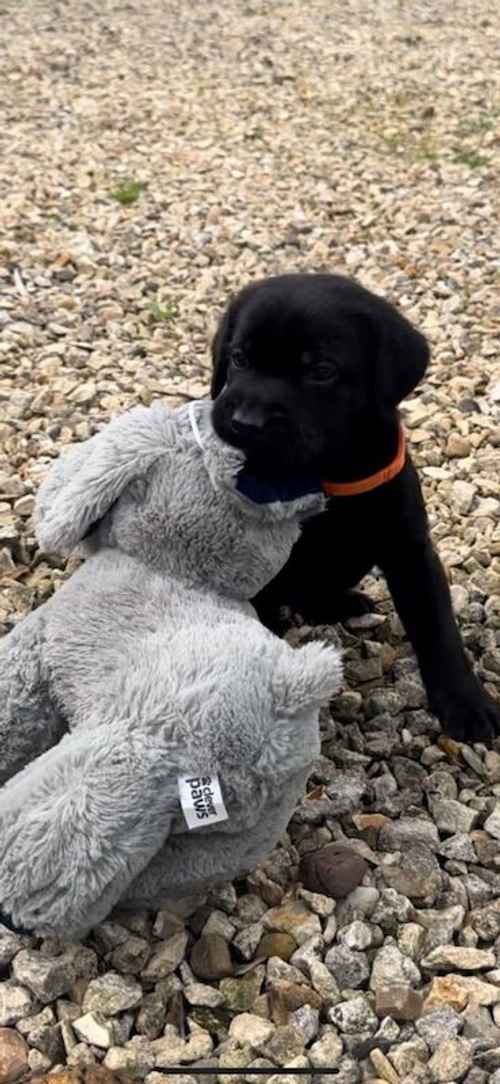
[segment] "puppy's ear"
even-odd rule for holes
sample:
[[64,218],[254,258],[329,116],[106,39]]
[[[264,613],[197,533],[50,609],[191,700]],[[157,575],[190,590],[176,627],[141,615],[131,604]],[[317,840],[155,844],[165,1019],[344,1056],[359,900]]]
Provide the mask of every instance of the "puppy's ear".
[[235,304],[232,298],[221,319],[212,343],[211,351],[212,357],[212,374],[210,392],[211,396],[214,400],[222,390],[226,382],[230,356],[230,347],[234,324],[235,310]]
[[374,360],[374,388],[377,399],[390,407],[395,407],[412,391],[425,375],[430,359],[430,350],[426,338],[392,305],[377,297],[368,311],[363,314],[364,334],[367,340],[368,350]]

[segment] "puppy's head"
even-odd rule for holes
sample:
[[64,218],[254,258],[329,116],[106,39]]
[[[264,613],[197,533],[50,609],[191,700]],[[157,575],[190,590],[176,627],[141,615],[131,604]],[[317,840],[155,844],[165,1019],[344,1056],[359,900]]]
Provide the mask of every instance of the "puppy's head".
[[425,373],[430,355],[426,340],[394,307],[351,280],[336,275],[320,274],[291,274],[263,280],[245,288],[230,302],[214,339],[212,393],[214,398],[213,425],[221,438],[245,451],[250,467],[260,473],[280,475],[308,474],[329,469],[349,458],[349,449],[376,420],[394,416],[398,403],[413,389]]

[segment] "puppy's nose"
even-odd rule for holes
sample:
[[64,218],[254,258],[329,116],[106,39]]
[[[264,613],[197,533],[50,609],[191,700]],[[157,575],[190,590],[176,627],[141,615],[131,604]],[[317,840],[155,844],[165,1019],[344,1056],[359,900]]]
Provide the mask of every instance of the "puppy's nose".
[[234,430],[261,430],[264,426],[267,419],[265,412],[259,405],[248,405],[242,404],[233,411],[231,422]]

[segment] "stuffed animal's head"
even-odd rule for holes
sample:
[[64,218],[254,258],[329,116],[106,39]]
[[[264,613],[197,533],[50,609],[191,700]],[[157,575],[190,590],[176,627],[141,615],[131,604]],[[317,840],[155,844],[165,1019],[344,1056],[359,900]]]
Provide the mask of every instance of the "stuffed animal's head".
[[95,437],[70,449],[56,462],[39,492],[35,512],[36,534],[42,549],[67,554],[77,549],[86,556],[108,546],[137,557],[152,568],[183,576],[188,582],[208,584],[238,598],[251,598],[283,567],[298,536],[300,517],[321,509],[323,498],[317,493],[303,493],[284,500],[272,489],[270,498],[254,500],[244,484],[244,454],[221,441],[210,425],[210,403],[197,404],[197,418],[187,407],[171,412],[158,402],[149,408],[137,407],[113,420]]

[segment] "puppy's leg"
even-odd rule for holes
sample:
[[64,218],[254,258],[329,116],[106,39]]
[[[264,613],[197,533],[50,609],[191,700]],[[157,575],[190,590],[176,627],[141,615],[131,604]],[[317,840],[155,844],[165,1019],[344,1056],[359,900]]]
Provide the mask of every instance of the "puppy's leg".
[[260,592],[253,602],[261,621],[274,632],[283,632],[290,622],[283,619],[280,609],[285,608],[294,613],[298,613],[310,624],[331,624],[372,611],[375,607],[372,601],[360,592],[352,590],[370,570],[375,561],[365,542],[366,532],[345,522],[345,516],[337,523],[336,516],[329,511],[307,521],[286,565],[274,580]]
[[494,702],[482,688],[468,664],[458,628],[453,613],[448,583],[441,563],[429,539],[423,542],[412,542],[407,540],[403,552],[394,550],[385,554],[383,569],[398,612],[416,652],[431,708],[451,736],[457,740],[469,742],[490,742],[500,731],[500,704]]

